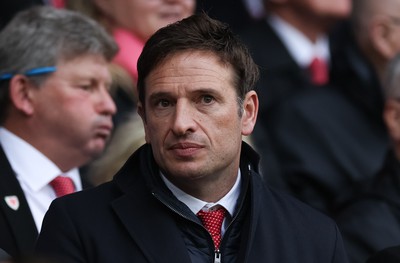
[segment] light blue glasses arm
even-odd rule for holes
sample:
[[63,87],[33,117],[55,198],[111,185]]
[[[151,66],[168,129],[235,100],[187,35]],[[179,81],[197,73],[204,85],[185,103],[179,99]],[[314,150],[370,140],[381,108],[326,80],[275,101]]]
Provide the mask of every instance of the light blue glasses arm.
[[[27,71],[22,75],[29,76],[33,76],[38,75],[55,72],[56,71],[56,67],[42,67],[38,68],[35,68]],[[0,75],[0,80],[5,80],[10,79],[16,74],[10,73],[5,73]]]

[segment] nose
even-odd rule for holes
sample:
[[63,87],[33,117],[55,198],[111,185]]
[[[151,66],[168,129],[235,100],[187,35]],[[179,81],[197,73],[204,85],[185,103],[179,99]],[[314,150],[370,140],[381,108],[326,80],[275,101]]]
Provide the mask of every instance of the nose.
[[103,115],[114,115],[117,111],[116,105],[107,88],[101,88],[99,94],[99,100],[97,104],[97,111]]
[[197,124],[195,120],[196,113],[194,108],[190,103],[186,102],[178,102],[176,105],[175,110],[172,128],[172,132],[177,136],[181,136],[185,135],[189,133],[193,133],[196,129]]

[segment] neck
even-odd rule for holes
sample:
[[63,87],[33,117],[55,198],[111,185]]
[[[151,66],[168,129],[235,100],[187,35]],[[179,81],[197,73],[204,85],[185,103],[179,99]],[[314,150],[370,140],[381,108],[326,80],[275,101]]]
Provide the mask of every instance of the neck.
[[65,150],[65,147],[59,147],[58,139],[52,140],[53,137],[39,131],[37,132],[32,132],[36,129],[31,128],[23,127],[16,125],[11,121],[14,125],[9,125],[5,124],[4,127],[11,132],[29,144],[45,156],[52,162],[63,172],[67,172],[72,169],[79,166],[84,164],[86,160],[84,156],[80,156],[80,152],[76,152],[72,153],[71,151]]
[[219,175],[208,176],[208,178],[198,178],[190,180],[177,180],[166,175],[167,178],[177,187],[186,193],[196,198],[205,202],[214,203],[218,202],[221,199],[231,190],[235,183],[237,179],[238,174],[236,169],[234,174],[227,176],[217,176]]

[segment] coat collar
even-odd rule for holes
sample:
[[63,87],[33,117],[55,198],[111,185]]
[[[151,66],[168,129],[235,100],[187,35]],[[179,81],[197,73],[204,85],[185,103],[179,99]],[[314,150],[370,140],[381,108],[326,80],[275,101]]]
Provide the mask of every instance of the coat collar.
[[[198,220],[196,216],[191,212],[189,208],[175,198],[165,185],[159,175],[158,167],[153,159],[150,145],[144,145],[132,155],[121,170],[115,176],[114,181],[124,193],[122,196],[112,202],[112,207],[115,212],[131,236],[136,242],[146,256],[149,262],[162,262],[174,257],[174,262],[191,262],[176,219],[180,216],[192,221],[194,225]],[[242,173],[247,173],[246,177],[249,178],[250,170],[254,170],[258,171],[259,156],[250,146],[243,142],[241,158],[241,167]],[[171,210],[175,210],[177,217],[171,216]],[[250,182],[246,179],[246,186]],[[243,193],[241,199],[245,200]],[[250,233],[251,238],[255,233]],[[247,186],[243,187],[249,189]]]
[[160,176],[154,176],[158,173],[158,169],[153,159],[150,145],[144,145],[132,155],[115,177],[114,181],[125,194],[112,202],[112,207],[126,229],[145,255],[149,262],[163,262],[173,258],[175,262],[191,262],[186,250],[185,245],[175,221],[166,207],[154,197],[154,190],[148,190],[159,184],[154,182]]

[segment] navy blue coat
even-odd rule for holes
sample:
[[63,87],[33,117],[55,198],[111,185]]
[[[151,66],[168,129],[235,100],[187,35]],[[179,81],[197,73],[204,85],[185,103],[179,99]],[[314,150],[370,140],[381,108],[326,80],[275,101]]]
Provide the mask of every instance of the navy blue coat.
[[[160,177],[158,168],[152,157],[151,146],[145,145],[134,153],[112,181],[91,189],[60,198],[54,201],[46,215],[36,248],[38,252],[62,258],[69,262],[94,262],[98,263],[113,262],[123,263],[128,262],[213,262],[214,251],[211,237],[194,214],[167,189]],[[309,263],[346,263],[347,259],[343,246],[341,236],[336,225],[332,220],[291,197],[278,193],[267,188],[257,173],[257,154],[247,145],[243,143],[241,161],[242,185],[239,203],[231,224],[226,231],[221,243],[222,263],[230,262]]]

